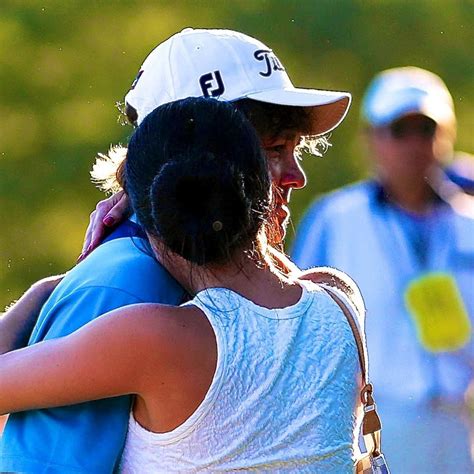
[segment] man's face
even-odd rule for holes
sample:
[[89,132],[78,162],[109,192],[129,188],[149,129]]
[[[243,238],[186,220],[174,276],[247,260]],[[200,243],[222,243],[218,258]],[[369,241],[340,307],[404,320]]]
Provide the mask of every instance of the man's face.
[[262,143],[267,159],[273,186],[274,199],[276,207],[276,215],[280,229],[280,235],[282,240],[285,235],[290,213],[288,206],[292,189],[298,189],[303,188],[306,184],[306,177],[300,165],[300,160],[295,150],[301,139],[301,133],[293,131],[287,131],[275,137],[262,137]]
[[423,181],[432,166],[436,161],[436,141],[437,131],[436,123],[431,119],[422,115],[411,115],[402,118],[385,127],[376,128],[371,130],[369,136],[370,143],[374,157],[377,174],[384,182],[393,183],[403,180],[407,183]]

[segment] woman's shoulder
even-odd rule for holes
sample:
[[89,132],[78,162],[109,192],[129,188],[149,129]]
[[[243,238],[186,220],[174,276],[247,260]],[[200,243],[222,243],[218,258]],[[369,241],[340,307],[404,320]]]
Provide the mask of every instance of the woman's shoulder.
[[199,352],[199,348],[206,347],[215,340],[212,327],[203,313],[194,306],[175,306],[150,303],[141,303],[124,307],[105,315],[109,321],[109,328],[116,334],[121,333],[122,337],[128,338],[135,347],[149,354],[150,358],[155,357],[166,358],[185,357],[191,348]]
[[[217,357],[217,347],[216,338],[212,327],[203,313],[197,308],[193,306],[178,307],[158,304],[136,304],[121,309],[110,322],[111,331],[116,333],[106,338],[122,342],[128,348],[124,352],[131,353],[123,358],[141,367],[142,376],[141,380],[140,393],[153,393],[158,387],[161,392],[165,389],[160,385],[165,381],[174,381],[166,386],[175,387],[177,378],[196,371],[196,367],[201,367],[198,372],[205,377],[208,373],[212,375]],[[188,380],[182,384],[192,383]]]

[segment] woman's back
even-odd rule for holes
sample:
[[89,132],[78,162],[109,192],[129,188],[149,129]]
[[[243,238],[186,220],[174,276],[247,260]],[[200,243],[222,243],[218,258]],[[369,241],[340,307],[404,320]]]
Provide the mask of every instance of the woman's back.
[[191,417],[179,427],[167,433],[157,434],[144,430],[131,415],[128,435],[120,469],[124,472],[166,472],[258,470],[267,471],[350,472],[352,468],[351,457],[358,363],[356,346],[345,316],[329,296],[310,283],[305,283],[301,298],[295,305],[280,309],[269,309],[259,306],[228,289],[213,288],[202,291],[188,304],[197,306],[205,313],[216,335],[218,358],[216,373],[205,399]]

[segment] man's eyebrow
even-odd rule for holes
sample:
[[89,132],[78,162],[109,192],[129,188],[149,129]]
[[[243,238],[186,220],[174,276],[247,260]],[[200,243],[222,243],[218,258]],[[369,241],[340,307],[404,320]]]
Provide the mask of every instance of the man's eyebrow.
[[298,130],[292,129],[285,129],[281,134],[281,136],[286,138],[288,139],[292,139],[298,136],[302,136],[302,132]]
[[274,139],[297,140],[296,139],[300,140],[305,136],[307,136],[302,132],[297,130],[289,129],[283,131],[274,137]]
[[302,132],[290,129],[287,129],[273,136],[261,137],[261,142],[264,147],[273,146],[273,144],[279,140],[287,140],[294,141],[298,140],[298,145],[302,142],[307,135],[303,134]]

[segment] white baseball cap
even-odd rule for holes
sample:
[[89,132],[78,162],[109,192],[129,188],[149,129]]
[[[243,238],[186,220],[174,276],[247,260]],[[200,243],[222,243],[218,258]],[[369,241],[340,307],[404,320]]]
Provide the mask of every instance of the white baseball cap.
[[361,112],[363,120],[375,127],[385,126],[405,116],[413,114],[421,114],[434,120],[439,125],[444,126],[454,131],[456,122],[452,97],[445,84],[440,77],[433,73],[417,67],[399,67],[381,72],[371,82],[363,99]]
[[189,97],[207,96],[226,101],[233,101],[246,98],[278,105],[310,107],[315,111],[311,114],[313,127],[311,133],[315,135],[319,135],[329,132],[339,125],[347,113],[351,100],[351,95],[346,92],[340,92],[295,88],[281,63],[269,47],[252,37],[230,30],[188,28],[170,37],[156,47],[145,60],[131,89],[125,97],[125,101],[136,109],[138,116],[137,123],[141,122],[147,114],[162,104]]

